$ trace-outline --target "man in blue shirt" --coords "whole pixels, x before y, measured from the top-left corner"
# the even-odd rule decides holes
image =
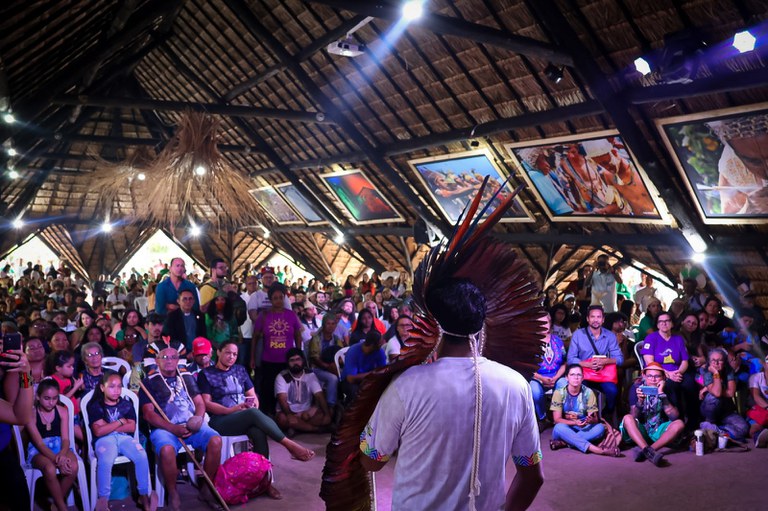
[[[360,383],[368,373],[380,367],[386,366],[387,358],[384,350],[380,347],[381,335],[378,331],[372,328],[363,341],[351,346],[347,352],[344,361],[344,366],[341,376],[342,391],[348,404],[356,395],[358,391]]]
[[[583,367],[598,371],[609,365],[621,366],[623,362],[623,356],[615,335],[609,330],[602,327],[604,317],[603,308],[597,304],[589,307],[587,315],[588,327],[579,329],[573,334],[567,356],[567,364],[578,364]],[[606,400],[604,415],[611,415],[614,410],[618,391],[617,384],[612,382],[604,382],[600,383],[585,381],[584,383],[592,388],[604,393]]]
[[[197,287],[185,278],[186,272],[185,261],[179,257],[171,259],[169,277],[160,282],[156,289],[155,313],[164,315],[178,308],[177,304],[179,292],[183,290],[191,290],[194,296],[195,301],[193,309],[198,312],[200,309],[199,297]]]

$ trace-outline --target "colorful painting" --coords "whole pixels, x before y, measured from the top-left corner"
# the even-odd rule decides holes
[[[281,225],[302,224],[302,220],[279,193],[269,185],[258,189],[250,190],[249,192],[259,204],[262,208],[277,224]]]
[[[597,133],[531,142],[509,144],[505,147],[515,160],[534,193],[542,204],[550,219],[556,221],[667,223],[666,215],[655,199],[658,195],[653,186],[636,163],[621,137],[615,132]]]
[[[752,223],[763,222],[768,218],[768,103],[759,105],[714,111],[659,120],[657,124],[667,146],[677,165],[705,223],[714,224]]]
[[[302,216],[308,225],[316,225],[324,222],[323,218],[318,214],[316,210],[298,190],[293,184],[289,183],[274,186],[284,197],[289,204]]]
[[[350,215],[352,220],[355,224],[366,224],[396,222],[404,220],[384,196],[380,193],[369,179],[365,176],[361,170],[351,170],[327,174],[320,176],[334,195],[343,205]]]
[[[476,194],[486,176],[489,176],[489,185],[485,188],[483,205],[495,194],[506,178],[494,162],[489,152],[485,150],[479,150],[408,161],[429,192],[438,208],[451,224],[455,224],[466,206]],[[503,222],[525,222],[534,221],[521,201],[517,198],[511,207],[501,220]],[[513,187],[508,184],[505,190],[500,193],[495,200],[499,202],[507,195],[513,191]],[[489,215],[496,207],[492,205],[488,211]]]

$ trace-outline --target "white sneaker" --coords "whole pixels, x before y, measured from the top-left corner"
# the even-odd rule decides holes
[[[763,429],[760,433],[757,438],[756,445],[757,448],[767,448],[768,446],[768,429]]]

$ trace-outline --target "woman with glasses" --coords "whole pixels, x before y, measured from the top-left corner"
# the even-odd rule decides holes
[[[728,363],[728,352],[720,347],[710,351],[708,355],[708,363],[706,368],[702,368],[703,387],[700,392],[701,402],[700,412],[703,418],[700,428],[714,430],[720,432],[725,432],[732,438],[742,440],[747,436],[749,427],[745,419],[737,414],[735,408],[734,397],[736,393],[736,379]]]
[[[571,364],[566,369],[566,375],[567,385],[555,390],[553,394],[550,408],[555,423],[550,444],[551,450],[556,450],[570,446],[584,453],[592,453],[616,457],[622,456],[619,449],[603,449],[591,443],[601,440],[605,433],[605,427],[599,422],[597,400],[593,391],[583,383],[583,370],[579,364]]]
[[[669,397],[670,402],[679,410],[684,412],[689,431],[695,429],[699,421],[697,392],[698,387],[695,381],[695,375],[688,372],[689,362],[689,357],[684,338],[672,332],[673,322],[673,317],[669,312],[661,311],[656,317],[656,331],[647,335],[641,346],[640,352],[643,358],[645,366],[652,362],[660,364],[664,370],[666,379],[665,392]]]
[[[102,383],[102,379],[104,375],[104,370],[102,366],[103,352],[102,348],[97,342],[88,342],[82,346],[81,354],[81,358],[84,365],[84,369],[81,374],[83,382],[83,394],[95,389]]]

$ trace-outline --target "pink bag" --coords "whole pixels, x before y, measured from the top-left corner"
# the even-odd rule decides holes
[[[244,452],[234,456],[221,465],[216,475],[215,482],[215,487],[227,504],[234,505],[246,503],[250,499],[263,493],[270,487],[271,481],[269,471],[271,467],[270,461],[260,454],[251,452]]]

